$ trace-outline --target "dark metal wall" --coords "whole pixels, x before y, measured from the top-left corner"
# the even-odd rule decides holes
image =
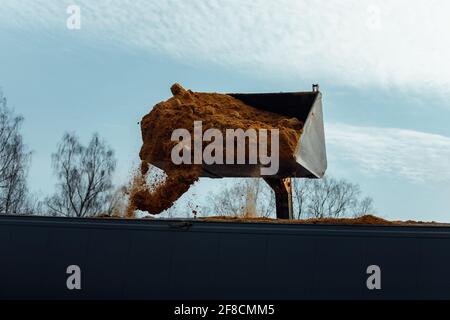
[[[50,218],[0,217],[0,298],[68,298],[83,299],[87,298],[188,299],[253,299],[380,298],[384,299],[427,298],[450,298],[450,227],[337,226],[217,223],[201,222],[185,223],[177,221],[109,220]],[[66,286],[66,270],[69,265],[78,265],[81,269],[82,290],[68,290]],[[367,275],[366,270],[369,265],[378,265],[381,269],[381,290],[369,290],[366,285]]]

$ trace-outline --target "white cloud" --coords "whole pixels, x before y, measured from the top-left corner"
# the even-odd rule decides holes
[[[416,131],[393,128],[363,127],[352,126],[343,124],[327,124],[326,129],[327,145],[331,152],[330,162],[346,163],[346,167],[360,170],[367,174],[376,176],[382,174],[398,176],[417,181],[434,182],[450,182],[450,137]]]
[[[442,92],[450,93],[450,41],[446,35],[450,27],[450,2],[445,0],[417,1],[399,0],[395,1],[383,0],[371,1],[351,0],[319,1],[213,0],[168,1],[128,0],[81,0],[73,1],[49,0],[41,2],[30,0],[2,0],[0,7],[0,26],[36,30],[40,27],[56,32],[65,28],[65,7],[75,1],[82,9],[82,29],[80,35],[94,41],[102,39],[126,48],[159,51],[186,61],[191,60],[229,65],[235,68],[265,73],[270,72],[270,76],[301,76],[312,81],[333,81],[341,84],[358,86],[367,85],[383,86],[394,85],[401,88],[432,89]]]

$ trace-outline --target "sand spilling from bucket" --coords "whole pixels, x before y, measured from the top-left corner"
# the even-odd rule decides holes
[[[277,114],[256,109],[229,95],[214,93],[199,93],[186,90],[178,84],[174,84],[171,88],[173,97],[154,106],[150,113],[144,116],[141,122],[141,128],[143,144],[139,155],[143,163],[141,172],[142,176],[131,191],[130,210],[138,209],[153,214],[158,214],[171,207],[176,200],[188,190],[191,185],[197,181],[202,169],[201,165],[186,165],[174,166],[171,159],[172,148],[179,142],[171,141],[172,132],[176,129],[181,128],[187,129],[191,134],[192,139],[191,143],[193,147],[194,132],[193,134],[194,121],[202,121],[203,132],[210,128],[215,128],[220,130],[225,137],[225,129],[257,129],[279,129],[279,163],[292,161],[303,126],[302,122],[295,118],[287,118]],[[167,177],[163,182],[150,189],[146,183],[146,176],[148,168],[148,163],[163,166]],[[268,151],[272,147],[268,138]],[[245,145],[248,151],[248,140]]]
[[[178,168],[172,168],[166,171],[166,176],[152,177],[150,182],[148,182],[147,175],[139,173],[134,178],[130,193],[130,202],[127,211],[127,216],[132,217],[135,210],[139,210],[146,211],[152,214],[158,214],[171,207],[175,201],[189,189],[192,184],[198,180],[199,173],[198,168],[189,170],[183,167]]]

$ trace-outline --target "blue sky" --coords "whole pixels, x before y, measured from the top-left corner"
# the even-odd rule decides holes
[[[125,182],[138,160],[137,154],[141,145],[138,121],[156,102],[169,98],[169,86],[175,82],[196,91],[243,92],[309,91],[312,83],[319,82],[323,95],[329,168],[328,173],[360,184],[365,194],[372,196],[378,211],[386,218],[450,221],[450,103],[450,40],[442,33],[449,28],[450,3],[443,1],[422,2],[394,1],[316,1],[314,5],[299,1],[266,2],[254,1],[244,4],[240,1],[146,1],[137,0],[59,1],[2,0],[0,4],[0,84],[12,107],[26,118],[23,129],[26,142],[34,153],[29,179],[31,189],[43,195],[52,191],[55,180],[52,174],[50,156],[65,131],[75,131],[85,143],[93,132],[99,132],[115,150],[118,158],[117,183]],[[66,29],[66,7],[75,3],[81,7],[81,30]],[[191,191],[199,195],[219,186],[220,182],[203,180]]]

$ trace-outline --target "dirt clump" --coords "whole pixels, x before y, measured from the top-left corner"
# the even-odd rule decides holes
[[[171,88],[173,97],[154,106],[150,113],[144,116],[141,122],[141,129],[143,144],[139,154],[142,163],[141,170],[141,177],[136,178],[130,197],[129,211],[138,210],[146,211],[152,214],[158,214],[171,207],[176,200],[188,190],[191,185],[197,181],[202,172],[202,164],[189,164],[174,165],[171,158],[172,149],[181,141],[171,141],[173,131],[180,128],[189,130],[192,141],[189,145],[194,146],[194,121],[202,121],[202,131],[212,128],[220,130],[225,138],[227,129],[241,129],[245,131],[249,129],[279,129],[279,161],[292,161],[303,126],[302,122],[295,118],[287,118],[277,114],[256,109],[229,95],[216,93],[201,93],[185,90],[180,84],[174,84]],[[167,177],[161,182],[151,188],[147,184],[146,180],[149,163],[163,169]],[[249,142],[246,138],[246,150],[249,150]],[[269,137],[267,149],[271,151]],[[193,163],[193,151],[191,157]]]

